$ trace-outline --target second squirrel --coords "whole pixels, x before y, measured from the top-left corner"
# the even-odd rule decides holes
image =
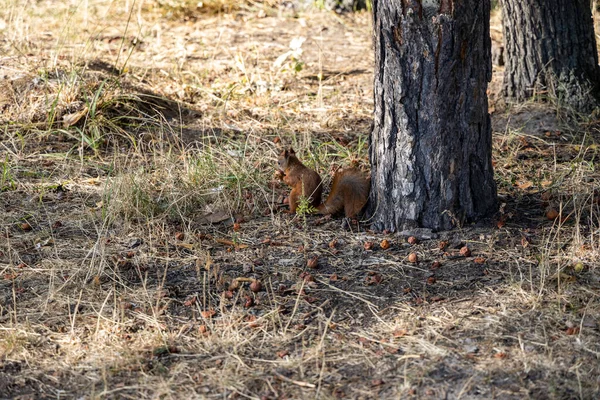
[[[355,218],[361,211],[367,203],[370,189],[370,177],[354,167],[336,172],[334,176],[330,193],[325,202],[317,207],[318,214],[334,214],[343,211],[347,218]]]

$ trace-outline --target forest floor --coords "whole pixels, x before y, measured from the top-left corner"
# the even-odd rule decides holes
[[[595,169],[600,123],[597,117],[575,115],[555,101],[507,105],[497,96],[503,71],[495,66],[489,106],[493,121],[493,155],[501,207],[495,219],[441,233],[414,232],[417,240],[342,227],[341,221],[282,214],[285,188],[273,178],[277,153],[285,146],[294,146],[302,160],[320,172],[328,186],[333,169],[350,164],[368,168],[367,142],[373,106],[373,54],[369,13],[340,16],[330,12],[251,4],[212,14],[209,1],[202,10],[175,6],[184,2],[38,2],[2,0],[0,14],[0,398],[253,398],[270,399],[341,398],[590,399],[600,397],[600,248],[599,174]],[[495,41],[500,33],[496,15],[492,30]],[[407,260],[410,253],[418,255],[417,264]]]

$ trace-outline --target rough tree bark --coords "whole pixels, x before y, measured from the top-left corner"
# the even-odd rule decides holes
[[[372,170],[371,191],[367,211],[374,229],[393,231],[421,227],[437,230],[452,228],[457,222],[471,221],[487,216],[496,210],[497,202],[491,159],[491,131],[486,90],[491,76],[491,42],[489,32],[490,0],[375,0],[373,4],[375,57],[375,111],[370,151]]]
[[[504,93],[505,97],[519,101],[525,100],[537,93],[548,91],[550,95],[564,102],[575,109],[583,112],[588,111],[597,105],[600,98],[600,75],[590,0],[502,0],[506,66],[504,78]]]

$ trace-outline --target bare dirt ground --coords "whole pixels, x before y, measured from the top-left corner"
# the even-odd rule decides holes
[[[402,235],[386,235],[342,227],[341,220],[324,221],[314,216],[292,218],[280,212],[286,189],[273,179],[276,154],[289,144],[328,181],[332,169],[346,165],[369,167],[366,148],[372,113],[372,52],[369,14],[344,15],[258,3],[207,11],[151,2],[38,2],[2,0],[0,12],[0,398],[232,398],[297,399],[306,398],[591,399],[600,397],[600,298],[598,176],[595,165],[599,136],[597,116],[575,116],[555,101],[505,106],[498,95],[503,70],[496,68],[490,90],[494,135],[494,161],[501,205],[496,219],[442,233],[416,232],[416,243]],[[418,255],[417,264],[407,260],[410,253]],[[497,14],[492,31],[498,40]]]

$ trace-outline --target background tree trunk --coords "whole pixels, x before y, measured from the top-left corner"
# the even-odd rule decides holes
[[[435,229],[449,229],[458,221],[471,221],[488,215],[496,210],[497,200],[491,160],[491,131],[486,90],[491,76],[489,20],[490,16],[490,0],[423,0],[381,1],[375,0],[373,4],[375,56],[375,112],[370,151],[372,178],[370,198],[367,213],[371,218],[374,229],[396,231],[418,226]]]
[[[506,66],[504,78],[504,95],[520,102],[531,97],[535,94],[546,90],[554,97],[579,111],[588,111],[597,105],[600,98],[598,60],[590,0],[502,0]]]

